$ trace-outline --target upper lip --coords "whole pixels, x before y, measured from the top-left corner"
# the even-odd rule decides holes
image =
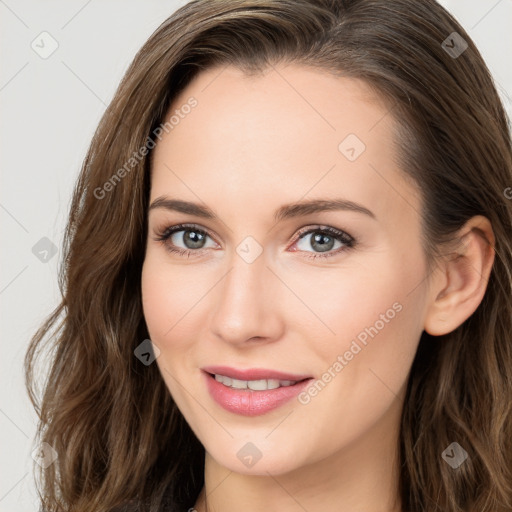
[[[217,374],[240,380],[262,380],[271,379],[282,380],[299,381],[312,377],[308,375],[304,375],[292,374],[274,370],[261,368],[237,369],[226,366],[208,366],[201,369],[204,371],[211,374]]]

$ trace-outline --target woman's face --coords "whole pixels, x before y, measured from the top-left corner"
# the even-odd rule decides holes
[[[352,448],[364,446],[365,457],[372,458],[396,438],[406,381],[424,325],[428,279],[420,235],[420,195],[398,170],[392,136],[392,115],[364,83],[296,65],[278,66],[261,76],[247,77],[233,67],[205,70],[177,97],[167,118],[169,122],[155,148],[151,182],[147,248],[142,275],[143,310],[151,339],[160,351],[156,363],[175,402],[204,447],[217,463],[235,472],[258,474],[287,472],[339,454],[364,457]],[[233,384],[243,387],[248,380],[250,389],[232,389],[209,375],[205,370],[244,378]],[[275,371],[310,380],[289,387]],[[338,205],[323,209],[300,207],[314,201],[339,201]],[[247,375],[248,369],[263,369],[259,374]],[[171,234],[169,228],[185,223]],[[212,366],[230,367],[215,372]]]

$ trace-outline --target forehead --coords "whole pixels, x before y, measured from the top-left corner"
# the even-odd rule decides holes
[[[376,138],[369,133],[380,123],[389,111],[383,100],[375,94],[364,81],[346,77],[336,77],[326,71],[291,64],[266,69],[263,73],[249,76],[237,68],[231,67],[209,69],[198,74],[183,92],[175,98],[167,113],[166,120],[171,120],[172,129],[167,139],[173,139],[176,146],[185,139],[199,149],[209,144],[210,157],[212,149],[231,147],[241,149],[249,147],[257,150],[262,144],[267,149],[279,140],[282,152],[293,148],[293,141],[306,153],[310,147],[322,146],[338,151],[338,142],[347,134],[356,134],[365,142],[376,143]],[[390,138],[389,127],[391,119],[390,115],[382,129],[375,134]],[[187,104],[192,97],[197,101],[197,106],[190,110]],[[157,153],[164,147],[165,143],[158,146]],[[302,143],[310,141],[305,148]]]
[[[304,197],[342,197],[372,204],[372,210],[395,209],[398,216],[404,213],[399,207],[411,207],[411,201],[397,201],[401,195],[409,196],[415,192],[399,172],[394,137],[394,121],[385,102],[363,81],[345,77],[337,77],[327,72],[296,65],[280,65],[254,76],[247,76],[239,69],[231,67],[209,69],[198,74],[173,102],[166,119],[173,117],[172,129],[164,133],[154,151],[151,199],[163,194],[176,195],[188,200],[213,198],[217,203],[220,195],[234,207],[243,209],[249,202],[267,206],[296,201]],[[192,97],[196,102],[193,108],[185,108]]]

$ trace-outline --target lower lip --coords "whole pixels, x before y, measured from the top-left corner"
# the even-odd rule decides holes
[[[218,381],[207,372],[203,372],[206,379],[209,392],[212,397],[220,406],[229,411],[244,416],[255,416],[264,414],[279,407],[295,397],[309,384],[312,379],[308,379],[289,386],[285,386],[274,389],[257,391],[248,389],[241,390],[228,387]]]

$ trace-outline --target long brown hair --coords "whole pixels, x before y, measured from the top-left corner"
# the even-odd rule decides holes
[[[124,510],[188,510],[204,484],[204,450],[171,398],[155,363],[146,367],[133,352],[148,335],[142,311],[140,279],[145,250],[150,160],[140,149],[153,141],[173,99],[200,70],[216,65],[234,65],[251,74],[282,61],[295,62],[366,81],[387,102],[398,127],[395,137],[400,169],[420,186],[423,202],[422,220],[425,252],[431,264],[460,227],[475,214],[490,219],[496,239],[496,256],[484,298],[474,314],[453,332],[436,338],[423,332],[409,378],[400,431],[400,496],[404,512],[512,511],[512,199],[512,150],[510,126],[489,72],[474,43],[455,19],[433,0],[197,0],[185,5],[161,24],[137,54],[101,120],[84,161],[73,196],[59,281],[63,300],[32,339],[25,358],[27,390],[39,416],[38,440],[49,444],[58,455],[54,463],[40,470],[38,488],[44,511],[106,512],[126,503]],[[468,460],[455,471],[444,462],[440,453],[455,440],[468,452]],[[47,347],[51,365],[40,398],[35,385],[35,365]]]

